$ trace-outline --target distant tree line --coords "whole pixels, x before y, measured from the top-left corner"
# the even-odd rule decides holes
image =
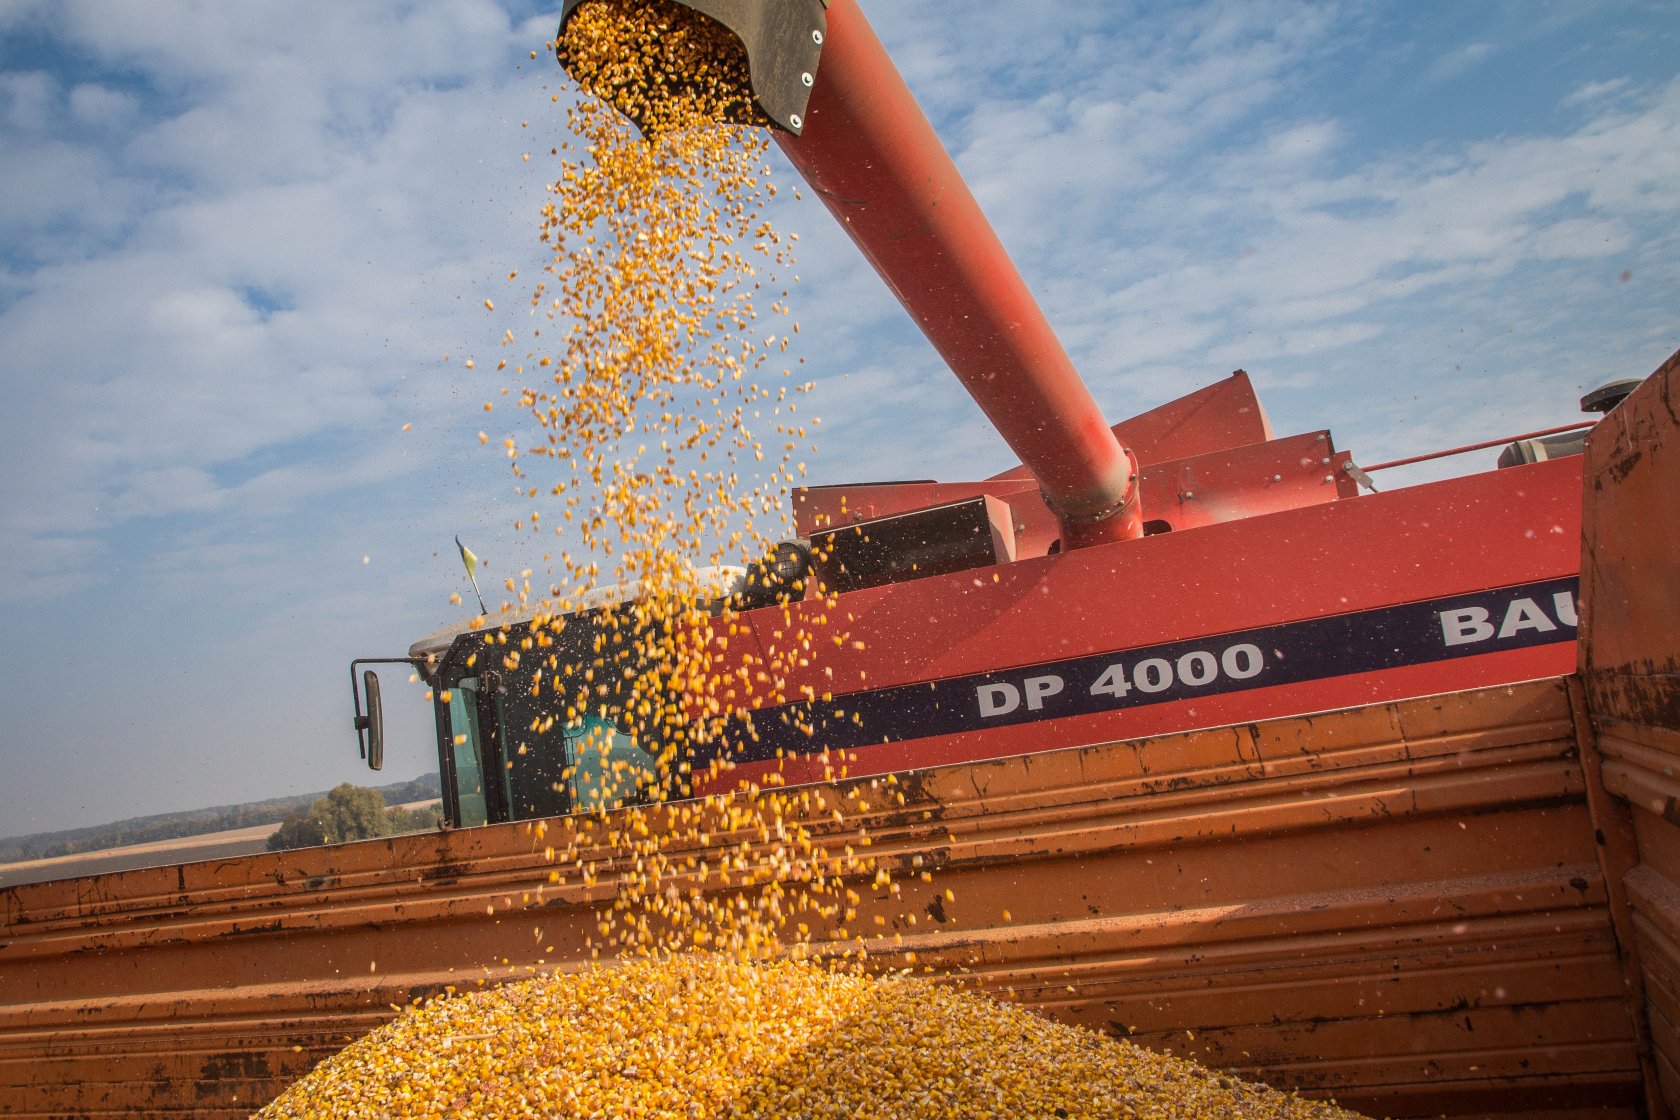
[[[314,801],[307,810],[288,816],[266,843],[271,852],[434,829],[438,824],[441,814],[435,809],[406,810],[400,804],[387,806],[387,798],[378,790],[343,783]]]
[[[0,864],[46,858],[263,825],[279,824],[291,816],[306,812],[327,793],[317,793],[141,817],[108,824],[0,839]],[[374,788],[384,803],[395,805],[440,797],[439,776],[433,772],[409,781]]]

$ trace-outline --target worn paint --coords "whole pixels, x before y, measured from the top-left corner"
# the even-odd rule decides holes
[[[1609,796],[1600,831],[1621,838],[1612,867],[1625,897],[1625,957],[1635,967],[1628,986],[1640,1006],[1652,1115],[1680,1111],[1680,914],[1680,580],[1680,520],[1674,516],[1680,493],[1680,353],[1676,353],[1596,427],[1588,439],[1584,467],[1581,677],[1591,726],[1583,736],[1587,771]]]

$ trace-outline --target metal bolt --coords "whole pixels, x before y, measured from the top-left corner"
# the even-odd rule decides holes
[[[802,117],[798,114],[790,114],[789,121],[792,126],[797,129],[802,127]]]
[[[1181,499],[1191,499],[1195,496],[1193,491],[1186,490],[1181,495]]]
[[[1319,433],[1316,437],[1317,442],[1324,442],[1327,437],[1324,433]]]
[[[1321,458],[1321,465],[1329,465],[1331,461],[1328,457],[1323,457],[1325,458]]]
[[[1283,477],[1281,474],[1276,474],[1272,477],[1272,481],[1275,483],[1281,482]]]
[[[813,75],[808,72],[804,72],[801,76],[802,84],[807,87],[812,87],[814,80]]]
[[[824,41],[824,36],[822,30],[812,30],[811,35],[814,43],[821,45]]]
[[[1334,475],[1325,475],[1323,479],[1324,483],[1330,483],[1334,482]]]

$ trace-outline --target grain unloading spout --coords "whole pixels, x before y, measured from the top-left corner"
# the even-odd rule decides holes
[[[683,4],[733,31],[746,50],[756,111],[769,120],[777,143],[869,260],[1022,462],[1031,470],[1060,523],[1064,549],[1136,537],[1142,525],[1135,459],[1115,436],[960,174],[854,0],[683,0]],[[564,22],[584,0],[566,0],[557,55],[565,65]]]

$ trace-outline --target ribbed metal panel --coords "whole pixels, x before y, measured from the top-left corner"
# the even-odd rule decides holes
[[[875,855],[907,872],[919,853],[937,873],[931,886],[905,874],[899,896],[867,897],[858,928],[881,931],[871,948],[887,966],[908,950],[944,974],[1141,1043],[1389,1115],[1507,1113],[1637,1104],[1640,1070],[1564,683],[1555,680],[1328,714],[925,771],[904,780],[907,804],[865,814]],[[29,885],[0,892],[0,1100],[17,1116],[238,1116],[415,995],[527,973],[542,958],[571,967],[617,872],[607,847],[588,852],[604,869],[597,886],[536,893],[551,867],[529,825],[510,825]],[[756,836],[719,835],[713,845],[747,844],[757,859],[768,853]],[[836,845],[853,832],[827,826]]]

